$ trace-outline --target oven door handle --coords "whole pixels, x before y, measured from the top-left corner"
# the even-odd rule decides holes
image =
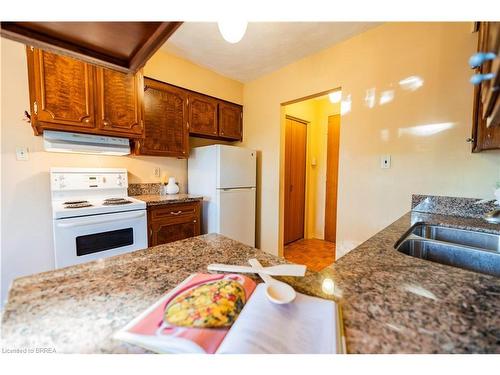
[[[132,214],[118,218],[112,218],[100,220],[90,219],[91,218],[86,218],[87,220],[82,222],[64,223],[58,222],[56,225],[59,227],[64,228],[68,228],[84,226],[99,224],[105,223],[122,221],[127,220],[133,219],[140,218],[145,216],[145,212],[146,211],[138,213]]]

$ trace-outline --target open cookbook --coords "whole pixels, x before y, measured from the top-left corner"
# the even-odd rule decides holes
[[[113,336],[117,339],[137,345],[158,353],[225,353],[246,354],[283,353],[310,354],[315,353],[332,354],[345,352],[344,346],[340,310],[335,302],[298,293],[296,299],[289,304],[281,305],[274,304],[267,299],[264,284],[257,285],[251,278],[237,274],[193,274]]]

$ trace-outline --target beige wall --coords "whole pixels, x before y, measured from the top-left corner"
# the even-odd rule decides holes
[[[262,249],[277,254],[280,247],[280,211],[282,207],[280,200],[280,175],[284,112],[279,104],[341,86],[344,96],[351,95],[351,111],[342,116],[341,124],[337,245],[337,255],[341,256],[409,210],[411,193],[418,193],[473,197],[492,197],[495,181],[500,178],[500,153],[496,151],[472,154],[465,140],[470,135],[473,87],[468,82],[471,72],[466,63],[475,48],[477,35],[471,33],[471,23],[387,23],[244,85],[244,145],[260,150],[258,206],[258,244]],[[402,89],[398,82],[408,76],[420,76],[423,80],[423,86],[413,91]],[[365,104],[365,97],[369,89],[375,89],[377,103],[372,109]],[[381,154],[391,154],[392,169],[379,169]],[[382,105],[377,104],[382,91],[393,90],[394,99]]]
[[[28,86],[25,50],[24,45],[1,38],[1,45],[1,224],[1,232],[2,302],[6,297],[6,291],[13,277],[49,270],[54,266],[48,168],[57,166],[86,167],[124,167],[129,170],[129,182],[154,182],[160,180],[153,175],[154,167],[161,167],[161,173],[175,176],[180,183],[182,191],[186,191],[187,161],[171,158],[141,156],[120,157],[49,153],[43,151],[42,137],[35,137],[29,125],[21,120],[23,112],[29,108]],[[242,103],[242,84],[214,73],[184,60],[170,56],[163,52],[158,52],[145,67],[145,75],[239,103]],[[15,154],[16,147],[29,147],[29,161],[16,161]]]

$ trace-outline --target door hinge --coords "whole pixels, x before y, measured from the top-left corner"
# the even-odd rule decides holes
[[[189,105],[189,99],[187,97],[186,102],[186,104]]]
[[[187,129],[191,128],[190,127],[189,122],[187,122]]]
[[[37,115],[38,113],[38,106],[37,101],[34,101],[33,106],[34,113]]]

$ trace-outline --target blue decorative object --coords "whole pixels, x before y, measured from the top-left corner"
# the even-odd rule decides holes
[[[476,74],[471,77],[470,82],[475,85],[477,85],[481,83],[483,81],[492,79],[496,76],[495,75],[494,73],[489,73],[485,74]]]
[[[492,60],[496,58],[496,54],[492,52],[478,52],[470,57],[469,62],[470,67],[472,68],[476,68],[482,65],[485,61]]]

